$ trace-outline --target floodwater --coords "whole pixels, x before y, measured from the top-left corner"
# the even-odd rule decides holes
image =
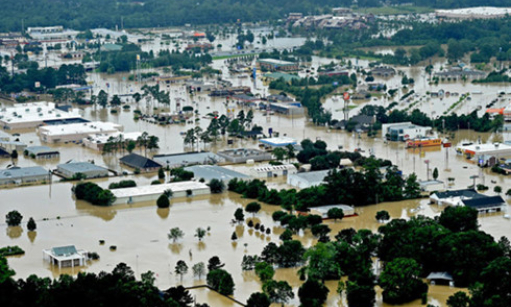
[[[118,262],[126,262],[138,275],[149,270],[157,274],[156,285],[161,288],[182,284],[186,286],[206,283],[192,277],[191,266],[199,261],[206,262],[212,255],[218,255],[234,278],[236,285],[235,298],[244,302],[252,292],[260,291],[261,285],[254,272],[241,272],[241,261],[244,254],[259,254],[267,242],[276,242],[283,229],[271,220],[271,214],[280,207],[265,205],[254,218],[273,231],[267,236],[241,225],[230,225],[236,208],[251,201],[233,193],[172,200],[171,209],[159,209],[151,202],[102,208],[74,200],[71,191],[72,183],[59,182],[55,176],[51,185],[10,188],[0,190],[0,217],[15,209],[24,215],[23,227],[8,228],[4,223],[0,225],[0,245],[18,245],[27,252],[23,257],[9,257],[9,263],[17,273],[16,277],[24,278],[32,274],[54,277],[67,273],[111,271]],[[306,117],[290,117],[275,115],[267,118],[265,113],[255,110],[253,123],[299,140],[304,138],[325,140],[333,151],[341,146],[345,150],[361,149],[364,155],[372,154],[397,164],[404,174],[417,173],[420,179],[426,179],[428,175],[426,160],[429,160],[429,175],[435,167],[439,169],[439,179],[448,182],[447,177],[456,177],[453,188],[464,188],[472,183],[470,175],[479,175],[477,183],[484,183],[490,187],[488,195],[496,184],[507,190],[510,185],[509,179],[479,168],[456,154],[454,148],[440,148],[433,150],[406,150],[403,143],[384,143],[380,135],[373,139],[364,136],[314,126]],[[83,116],[90,120],[112,121],[123,125],[126,132],[145,131],[160,138],[160,150],[150,153],[173,153],[192,150],[183,144],[182,132],[196,126],[196,123],[162,126],[140,120],[134,122],[132,110],[138,107],[145,113],[176,111],[176,103],[181,99],[181,106],[192,106],[199,110],[198,125],[205,129],[210,122],[202,116],[214,111],[226,113],[225,98],[210,98],[204,93],[190,97],[183,85],[173,85],[164,89],[170,92],[171,104],[167,107],[143,100],[137,105],[130,100],[131,110],[111,114],[109,108],[81,107]],[[374,217],[378,210],[387,210],[393,218],[406,218],[418,214],[433,216],[439,213],[439,209],[428,205],[426,200],[412,200],[357,208],[358,217],[345,218],[340,222],[327,221],[334,235],[341,229],[351,227],[376,231],[380,225]],[[117,161],[122,153],[102,155],[98,152],[75,144],[44,144],[59,149],[61,155],[58,159],[40,160],[20,157],[16,164],[23,166],[40,165],[48,169],[72,159],[81,161],[92,160],[97,164],[116,170],[122,170]],[[480,90],[484,93],[463,104],[460,110],[469,112],[475,105],[508,89],[499,85],[474,85],[461,82],[429,86],[422,68],[400,68],[417,81],[413,89],[419,94],[418,100],[428,91],[442,89],[462,93]],[[98,252],[101,258],[82,268],[62,269],[51,267],[43,261],[41,250],[73,243],[77,248]],[[142,85],[126,81],[128,74],[109,75],[94,73],[88,77],[94,84],[94,93],[104,88],[110,95],[133,93],[140,90]],[[503,235],[510,236],[511,222],[499,214],[479,218],[481,228],[497,238]],[[255,84],[250,78],[240,78],[230,74],[222,60],[213,62],[213,67],[222,69],[224,79],[229,80],[235,85],[251,86],[254,93],[264,96],[269,94],[267,87],[258,79]],[[450,136],[453,144],[468,141],[490,142],[498,139],[509,140],[509,134],[478,133],[471,131],[458,131]],[[430,286],[428,303],[444,307],[447,297],[460,289],[441,286]],[[441,114],[452,102],[448,99],[424,99],[416,106],[425,112]],[[197,300],[207,302],[212,306],[232,306],[231,302],[207,290],[199,289],[191,291]],[[300,282],[294,269],[277,269],[276,278],[288,281],[294,288],[296,295]],[[327,282],[330,291],[327,306],[347,306],[345,299],[336,294],[337,282]],[[331,97],[325,100],[325,108],[332,111],[334,118],[342,119],[342,102]],[[34,129],[8,132],[21,133],[20,140],[30,145],[39,145],[40,141]],[[166,235],[171,227],[180,227],[185,233],[185,237],[175,244],[169,243]],[[182,280],[173,273],[177,260],[185,260],[190,269]],[[126,177],[136,179],[138,185],[147,185],[157,177],[154,173]],[[228,147],[225,137],[215,144],[201,145],[206,150],[216,151]],[[201,243],[193,235],[196,227],[211,228],[209,233]],[[296,237],[308,247],[315,243],[309,231]],[[257,147],[258,143],[250,140],[235,140],[233,147]],[[28,232],[25,222],[32,216],[37,222],[37,232]],[[389,88],[400,87],[401,75],[386,80]],[[95,179],[103,187],[122,178]],[[311,65],[316,66],[333,61],[314,57]],[[385,105],[393,100],[381,98],[370,102]],[[282,179],[269,183],[277,187],[287,187]],[[243,108],[231,102],[227,107],[237,112]],[[356,102],[353,114],[369,101]],[[10,159],[0,159],[0,168],[12,163]],[[233,243],[230,239],[235,230],[240,240]],[[417,301],[404,306],[419,306],[421,302]],[[383,306],[379,291],[377,306]],[[297,297],[289,305],[298,306]],[[111,251],[109,246],[117,246],[117,251]],[[357,65],[368,65],[362,59]],[[99,245],[99,240],[106,240],[104,245]]]

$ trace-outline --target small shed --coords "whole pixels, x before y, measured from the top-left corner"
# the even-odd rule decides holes
[[[66,267],[84,266],[87,259],[87,252],[84,250],[77,250],[73,244],[68,246],[56,247],[49,249],[43,250],[43,259],[50,263],[52,265],[57,265],[59,268]]]

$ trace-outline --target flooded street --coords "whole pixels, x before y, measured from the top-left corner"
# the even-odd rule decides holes
[[[57,278],[61,274],[77,274],[80,270],[90,272],[110,271],[120,262],[126,262],[138,275],[150,270],[156,273],[156,286],[163,289],[180,284],[187,286],[204,284],[205,280],[194,279],[191,269],[181,280],[173,271],[177,260],[184,260],[190,268],[194,263],[205,262],[216,254],[226,264],[225,269],[232,274],[236,285],[234,297],[243,302],[253,293],[261,290],[261,283],[253,271],[245,272],[241,270],[241,262],[244,255],[260,254],[267,242],[278,242],[283,229],[271,219],[271,214],[281,207],[264,205],[254,219],[272,230],[271,235],[264,235],[245,225],[230,225],[235,209],[252,201],[230,192],[217,195],[172,199],[170,209],[157,209],[154,202],[141,202],[134,205],[120,205],[109,207],[97,207],[83,201],[74,200],[71,190],[73,183],[62,182],[54,175],[52,184],[0,189],[0,246],[19,245],[27,254],[19,257],[9,257],[9,264],[16,272],[16,278],[25,278],[32,274]],[[282,135],[298,139],[324,140],[332,151],[341,148],[346,151],[362,150],[362,154],[390,160],[407,175],[414,172],[424,181],[428,175],[426,160],[430,160],[429,175],[436,166],[439,171],[439,179],[447,183],[449,177],[455,177],[453,188],[465,188],[473,183],[469,176],[478,175],[477,182],[490,186],[487,194],[492,195],[494,186],[499,185],[505,191],[511,187],[511,181],[508,177],[496,175],[456,155],[454,147],[422,150],[405,149],[405,143],[384,143],[380,134],[374,139],[361,135],[314,126],[306,117],[267,116],[262,111],[254,110],[253,124],[263,127],[265,133],[271,128]],[[169,107],[142,100],[138,106],[130,100],[131,109],[112,114],[110,110],[87,106],[80,106],[83,117],[89,120],[108,121],[123,125],[125,132],[145,131],[160,138],[160,149],[149,154],[177,153],[192,150],[183,143],[182,132],[196,126],[196,122],[164,126],[133,119],[133,110],[139,108],[143,113],[174,112],[181,98],[181,106],[192,106],[198,110],[198,125],[205,129],[211,120],[202,117],[213,112],[226,113],[225,98],[208,97],[204,92],[191,98],[183,85],[173,85],[163,89],[170,92],[171,102]],[[459,106],[459,113],[469,113],[479,105],[484,105],[497,97],[498,92],[508,92],[507,87],[455,82],[429,86],[423,69],[401,68],[417,81],[413,89],[419,94],[417,108],[436,118],[458,98],[430,99],[423,97],[427,91],[442,90],[461,93],[479,91],[484,92]],[[380,204],[356,208],[358,216],[346,218],[339,222],[327,221],[332,236],[342,229],[348,228],[377,230],[380,225],[375,218],[376,211],[387,210],[393,218],[408,218],[418,214],[434,217],[441,209],[428,205],[427,199]],[[60,158],[45,160],[35,160],[20,155],[17,164],[21,166],[41,166],[53,170],[56,165],[70,160],[91,161],[114,170],[124,170],[118,163],[121,153],[103,155],[99,152],[80,145],[70,144],[43,144],[60,150]],[[78,248],[98,253],[101,259],[79,269],[58,269],[43,261],[42,251],[56,246],[74,245]],[[94,92],[104,89],[111,95],[139,92],[142,85],[126,81],[128,74],[111,75],[94,73],[88,77],[94,84]],[[481,228],[497,239],[501,236],[511,237],[511,221],[500,214],[479,217]],[[254,83],[251,79],[230,75],[222,60],[215,60],[212,66],[223,71],[223,79],[231,81],[234,86],[251,86],[254,94],[264,96],[271,93],[259,78]],[[453,133],[452,145],[462,142],[492,142],[498,139],[511,140],[509,133],[495,134],[461,130]],[[444,307],[448,297],[461,289],[444,286],[429,286],[428,304]],[[237,306],[232,302],[204,288],[190,291],[198,302],[206,302],[211,306]],[[228,145],[225,137],[215,144],[200,145],[203,149],[215,152],[227,148],[258,148],[258,141],[235,139],[234,145]],[[301,283],[296,273],[298,269],[277,269],[275,279],[288,281],[294,288],[296,297],[287,306],[298,306],[297,289]],[[140,187],[158,178],[156,173],[93,180],[103,187],[123,179],[134,179]],[[346,299],[336,293],[337,281],[328,281],[327,285],[330,290],[326,306],[347,306]],[[3,217],[14,208],[24,216],[22,227],[6,227]],[[37,130],[8,131],[20,134],[19,139],[29,145],[41,145]],[[342,102],[329,97],[325,102],[325,109],[332,111],[334,119],[342,119]],[[167,237],[169,229],[177,226],[185,232],[184,238],[176,243],[170,243]],[[371,101],[353,102],[357,105],[352,114],[368,103],[387,105],[394,100],[378,98]],[[303,235],[294,237],[308,247],[316,242],[308,229]],[[197,227],[211,228],[201,243],[193,236]],[[400,87],[401,76],[397,75],[385,81],[389,89]],[[31,216],[37,223],[37,232],[27,232],[26,223]],[[333,60],[313,57],[313,66],[329,63]],[[382,303],[381,290],[377,289],[377,306],[388,306]],[[0,159],[0,168],[4,168],[13,162],[9,159]],[[506,95],[495,107],[507,104],[510,96]],[[242,110],[241,106],[230,101],[229,109]],[[283,188],[289,188],[281,180],[270,184]],[[230,240],[233,231],[239,236],[237,243]],[[402,306],[420,306],[419,300]],[[275,47],[287,47],[286,43],[273,43]],[[227,39],[221,44],[232,45],[231,40]],[[110,246],[117,246],[115,251],[110,251]],[[217,80],[208,79],[212,84]],[[362,61],[358,65],[368,65]]]

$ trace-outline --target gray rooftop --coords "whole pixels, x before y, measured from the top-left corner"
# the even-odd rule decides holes
[[[305,180],[311,183],[323,182],[324,178],[328,175],[329,171],[330,170],[322,170],[320,171],[302,172],[297,174],[289,175],[290,177],[293,176],[301,178],[299,179]]]
[[[226,182],[230,180],[235,178],[242,179],[250,179],[250,177],[244,174],[223,167],[212,165],[196,165],[190,166],[185,168],[185,170],[194,172],[194,177],[198,179],[203,178],[207,181],[214,179],[222,180]]]
[[[192,165],[195,164],[215,164],[219,162],[224,162],[223,158],[213,153],[209,152],[199,152],[197,153],[189,153],[167,154],[157,155],[153,156],[154,160],[164,166],[168,165],[171,167]]]
[[[72,245],[68,246],[56,247],[52,248],[52,253],[56,256],[69,256],[77,253],[77,251],[74,245]]]
[[[90,171],[93,171],[106,170],[106,169],[100,166],[87,162],[72,162],[68,163],[62,164],[57,165],[57,167],[70,172],[77,173],[81,172],[82,173]]]
[[[19,167],[15,167],[8,169],[0,170],[0,179],[15,179],[24,177],[48,175],[49,174],[48,170],[45,169],[39,166],[35,166],[33,167],[25,167],[23,168]]]
[[[37,155],[47,153],[58,153],[58,150],[47,146],[31,146],[24,149],[29,153],[30,156],[32,154]]]

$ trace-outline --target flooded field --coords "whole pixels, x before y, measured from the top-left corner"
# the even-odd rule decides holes
[[[265,205],[254,219],[272,230],[271,235],[264,235],[244,225],[230,224],[235,209],[251,201],[233,193],[189,198],[173,199],[170,209],[157,209],[153,201],[109,207],[97,207],[74,199],[71,190],[73,183],[61,182],[54,176],[52,185],[0,189],[0,218],[15,208],[25,217],[22,227],[8,227],[0,220],[0,245],[18,245],[27,252],[23,257],[9,257],[9,263],[21,279],[33,274],[57,278],[61,274],[77,274],[80,270],[90,272],[110,271],[120,262],[124,262],[133,268],[137,276],[149,270],[156,273],[156,285],[161,289],[180,284],[187,286],[204,284],[205,280],[194,279],[190,271],[182,280],[172,272],[177,261],[182,259],[190,266],[216,255],[226,264],[226,270],[232,274],[236,284],[234,298],[245,302],[250,294],[260,290],[261,284],[254,272],[242,272],[241,265],[243,255],[259,254],[267,242],[278,242],[283,229],[271,219],[271,214],[280,207]],[[493,194],[493,186],[500,185],[505,192],[511,185],[509,177],[495,175],[456,155],[454,147],[423,150],[406,150],[403,143],[385,143],[379,135],[374,139],[361,135],[314,126],[306,117],[267,116],[263,112],[255,110],[253,123],[263,127],[265,132],[270,128],[283,135],[298,139],[324,140],[332,151],[341,147],[345,151],[361,150],[363,154],[391,160],[407,175],[415,172],[421,180],[428,178],[428,167],[424,161],[429,160],[429,175],[436,166],[439,171],[439,179],[447,182],[449,177],[456,177],[452,188],[464,188],[473,183],[469,176],[478,175],[477,183],[483,183],[490,187],[488,194]],[[164,89],[170,92],[170,107],[142,101],[137,105],[131,101],[131,110],[121,110],[116,114],[110,113],[110,108],[81,107],[83,117],[90,120],[109,121],[124,125],[124,132],[143,131],[158,136],[160,149],[148,154],[175,153],[192,150],[183,141],[181,133],[197,125],[192,123],[163,126],[140,120],[134,121],[132,111],[137,108],[148,114],[178,109],[176,103],[180,100],[182,106],[193,106],[198,112],[198,125],[205,129],[210,121],[202,116],[215,111],[226,114],[226,98],[211,98],[204,93],[191,97],[183,85],[173,85]],[[479,105],[484,105],[496,97],[499,92],[508,92],[507,87],[456,82],[429,85],[423,68],[398,68],[416,80],[413,89],[419,94],[417,107],[435,118],[453,103],[455,98],[429,99],[423,97],[427,91],[443,90],[460,93],[482,91],[457,109],[460,113],[469,113]],[[346,218],[339,222],[327,221],[333,235],[345,228],[377,230],[380,225],[375,218],[376,211],[387,210],[393,218],[407,218],[419,214],[435,217],[442,209],[429,206],[426,200],[394,202],[356,208],[358,216]],[[103,155],[97,151],[72,143],[66,144],[43,144],[59,149],[60,158],[48,160],[36,160],[20,156],[16,164],[22,166],[40,165],[48,169],[55,169],[56,165],[74,159],[80,161],[92,160],[97,164],[115,170],[129,170],[121,168],[118,163],[121,153]],[[98,252],[102,259],[89,263],[86,267],[59,269],[43,262],[42,249],[70,244],[80,249]],[[94,84],[94,92],[104,89],[111,95],[139,92],[142,85],[127,81],[128,74],[111,75],[94,73],[88,77]],[[223,60],[215,60],[212,66],[223,71],[222,77],[236,85],[251,86],[253,93],[264,96],[271,93],[259,78],[255,81],[230,74]],[[479,221],[482,229],[497,238],[511,234],[511,221],[498,214],[480,217]],[[457,131],[452,136],[453,145],[467,141],[487,143],[496,140],[511,140],[510,135]],[[235,306],[232,302],[206,289],[196,289],[191,292],[198,302],[207,302],[211,306]],[[430,286],[428,303],[438,306],[445,306],[446,298],[460,289],[443,286]],[[236,139],[233,145],[228,145],[225,136],[215,144],[201,144],[201,148],[215,152],[230,147],[258,147],[257,141]],[[276,269],[276,279],[289,281],[296,291],[301,283],[296,273],[297,269]],[[346,299],[336,293],[337,281],[329,281],[328,306],[347,306]],[[36,129],[8,132],[20,134],[19,139],[29,145],[41,145]],[[329,97],[323,106],[332,112],[335,119],[342,119],[342,101]],[[185,233],[184,238],[175,244],[168,242],[167,233],[172,227],[180,227]],[[147,185],[157,177],[156,173],[124,177],[136,180],[138,185]],[[309,231],[294,237],[309,247],[316,242]],[[201,243],[193,236],[197,227],[211,228],[208,234]],[[357,109],[368,103],[387,105],[393,100],[378,98],[369,101],[355,102]],[[384,80],[389,88],[401,87],[401,75]],[[122,179],[115,177],[95,180],[103,188]],[[37,232],[28,232],[25,223],[32,216],[37,222]],[[281,39],[269,46],[282,47],[292,46],[297,41],[285,42]],[[333,60],[313,57],[313,68]],[[270,185],[282,188],[287,187],[283,180],[275,180]],[[0,159],[0,168],[4,168],[13,162],[9,159]],[[227,107],[237,113],[242,107],[232,102]],[[495,107],[508,103],[510,97],[506,95]],[[230,240],[233,231],[239,236],[237,243]],[[378,290],[377,305],[382,307],[381,291]],[[288,306],[299,306],[297,296]],[[420,306],[420,302],[416,301],[403,306]],[[232,43],[230,38],[221,42],[226,46]],[[368,65],[367,61],[359,60],[357,65]],[[110,246],[117,246],[115,251],[110,251]],[[434,67],[439,68],[443,63],[437,63]],[[206,82],[216,83],[213,78]],[[407,107],[402,102],[400,108]]]

